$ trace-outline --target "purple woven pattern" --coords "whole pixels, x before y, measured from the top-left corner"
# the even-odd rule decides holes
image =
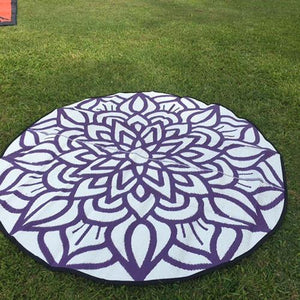
[[[72,269],[102,279],[114,281],[144,281],[187,277],[231,261],[248,252],[277,225],[284,207],[284,186],[280,156],[274,148],[251,123],[237,117],[224,107],[217,105],[207,105],[194,99],[153,92],[130,94],[120,94],[99,98],[92,98],[54,111],[33,125],[11,144],[0,161],[0,220],[6,231],[31,253],[53,267]]]

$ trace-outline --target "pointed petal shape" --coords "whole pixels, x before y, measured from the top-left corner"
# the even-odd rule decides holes
[[[81,128],[83,124],[87,123],[87,117],[82,112],[72,109],[66,108],[64,109],[60,109],[58,115],[59,125],[66,128],[72,128],[70,129],[77,128],[75,127]]]
[[[25,221],[24,225],[27,225],[34,222],[40,223],[53,219],[55,219],[60,215],[64,214],[70,207],[70,206],[67,200],[52,200],[54,201],[49,201],[43,204],[30,215],[25,219]]]
[[[155,259],[168,244],[171,238],[172,232],[170,227],[165,223],[157,220],[151,216],[150,215],[147,219],[154,227],[156,232],[157,240],[156,246],[152,257],[152,260]]]
[[[191,116],[190,121],[190,122],[204,126],[210,127],[215,126],[219,119],[219,110],[217,105],[211,105],[213,106],[208,106],[207,108],[200,112],[198,112]]]
[[[195,195],[193,194],[200,195],[207,195],[208,193],[207,187],[204,185],[203,181],[196,176],[194,175],[189,175],[187,176],[191,181],[191,183],[190,184],[186,184],[182,183],[175,184],[176,188],[177,188],[182,191],[191,195]]]
[[[95,221],[100,225],[108,223],[109,224],[115,221],[120,220],[125,217],[128,213],[128,212],[127,208],[123,207],[122,207],[118,210],[112,212],[107,210],[100,211],[95,209],[93,203],[93,199],[89,199],[84,201],[84,213],[88,220]]]
[[[108,248],[101,248],[103,249],[92,250],[83,252],[78,254],[71,257],[67,263],[67,266],[78,265],[82,267],[84,270],[84,265],[88,265],[87,266],[88,269],[90,265],[101,265],[111,260],[113,256],[112,255],[112,254]]]
[[[180,262],[188,268],[200,268],[200,266],[205,267],[202,265],[207,265],[211,264],[211,261],[207,257],[202,254],[196,254],[198,253],[188,251],[175,245],[173,246],[172,246],[168,253],[169,257],[177,262],[180,258]]]
[[[126,237],[125,236],[129,226],[133,223],[136,219],[132,214],[129,218],[124,221],[113,228],[111,234],[111,239],[112,241],[114,246],[117,250],[122,256],[122,257],[128,261],[129,261],[126,251],[126,247],[125,249],[126,244],[125,241],[126,241]]]
[[[199,204],[196,198],[194,197],[190,197],[192,198],[186,198],[185,201],[185,207],[175,210],[167,210],[163,209],[160,207],[156,207],[155,210],[154,210],[157,216],[164,220],[174,221],[178,220],[183,221],[183,220],[187,220],[195,216],[198,212],[199,208]]]
[[[44,244],[47,248],[47,252],[49,252],[53,258],[56,264],[59,264],[64,252],[64,247],[63,242],[61,238],[60,233],[57,229],[56,231],[50,231],[46,232],[43,236],[43,240]]]
[[[237,237],[237,234],[235,230],[231,228],[229,228],[223,227],[218,237],[216,247],[217,252],[220,259],[221,261],[230,250],[230,249],[232,245],[235,241]],[[232,256],[234,253],[231,254],[231,255]]]
[[[106,228],[95,225],[91,225],[80,220],[79,222],[71,226],[66,229],[66,236],[69,244],[67,249],[69,249],[68,254],[70,254],[80,249],[89,248],[87,247],[102,245],[105,241],[105,234]]]
[[[141,267],[143,264],[149,250],[150,242],[150,232],[146,225],[142,224],[138,224],[133,231],[131,238],[131,247],[133,254],[134,257],[138,266]]]
[[[76,189],[74,196],[76,198],[80,198],[84,197],[84,198],[92,196],[95,196],[104,193],[107,189],[107,187],[96,187],[92,184],[93,182],[93,178],[88,178],[90,179],[86,179],[81,182]]]
[[[164,196],[170,199],[171,193],[170,179],[168,173],[164,171],[162,171],[162,178],[163,180],[161,185],[160,183],[160,185],[153,181],[145,177],[144,179],[143,179],[146,184]]]

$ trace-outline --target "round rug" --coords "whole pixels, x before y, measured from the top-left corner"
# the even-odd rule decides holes
[[[248,254],[268,236],[277,227],[285,207],[283,174],[280,155],[276,150],[250,122],[237,117],[227,109],[217,104],[207,105],[194,99],[155,92],[139,93],[121,93],[99,98],[91,98],[56,110],[35,123],[10,145],[0,160],[0,220],[6,233],[37,259],[58,270],[74,271],[99,279],[117,282],[144,282],[192,277],[224,265]]]

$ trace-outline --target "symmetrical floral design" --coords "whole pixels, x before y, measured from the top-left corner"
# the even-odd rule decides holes
[[[74,269],[101,279],[120,281],[140,281],[184,277],[192,275],[232,260],[250,250],[266,235],[273,230],[281,216],[284,204],[284,190],[280,157],[270,143],[266,141],[254,126],[219,105],[207,105],[190,98],[180,98],[172,95],[149,92],[132,94],[118,94],[101,98],[93,98],[56,110],[36,123],[11,144],[0,161],[0,219],[7,232],[32,253],[52,266]]]

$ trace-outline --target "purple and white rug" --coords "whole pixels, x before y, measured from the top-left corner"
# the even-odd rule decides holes
[[[55,110],[29,128],[9,146],[0,161],[0,219],[4,231],[37,259],[56,269],[75,271],[100,279],[118,282],[144,282],[192,277],[233,261],[249,253],[277,227],[285,207],[283,174],[280,155],[276,150],[251,123],[237,117],[229,110],[219,105],[207,105],[194,99],[153,92],[140,93],[122,93],[100,98],[92,98]]]

